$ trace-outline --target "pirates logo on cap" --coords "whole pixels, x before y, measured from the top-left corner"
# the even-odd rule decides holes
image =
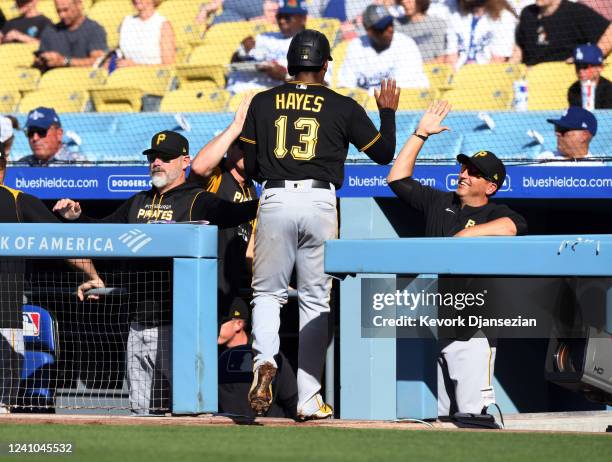
[[[481,151],[477,153],[472,157],[486,157],[488,154],[488,152],[486,151]]]

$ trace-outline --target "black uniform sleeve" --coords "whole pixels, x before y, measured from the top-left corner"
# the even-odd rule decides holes
[[[50,211],[47,208],[41,200],[29,194],[21,193],[17,198],[17,206],[22,222],[31,223],[58,223],[61,221]]]
[[[243,128],[242,132],[239,138],[241,142],[243,151],[245,156],[245,169],[246,173],[249,178],[257,178],[257,160],[256,156],[257,152],[256,147],[256,126],[254,112],[255,102],[256,98],[254,98],[251,103],[247,113],[246,119]]]
[[[419,211],[424,212],[428,210],[434,202],[449,194],[424,185],[410,177],[398,180],[390,182],[389,186],[396,195],[399,198],[409,206]]]
[[[365,152],[371,159],[380,164],[388,164],[393,158],[395,151],[396,138],[395,133],[395,112],[390,109],[385,109],[380,111],[381,123],[381,128],[379,133],[365,111],[364,108],[355,103],[351,115],[351,120],[349,126],[349,141],[357,147],[361,151]]]
[[[80,223],[110,223],[125,224],[130,223],[129,217],[129,213],[130,205],[133,199],[134,198],[130,198],[121,205],[116,211],[109,215],[105,217],[100,219],[96,219],[83,214],[76,221]]]
[[[489,215],[488,220],[489,221],[505,217],[509,218],[514,222],[517,229],[517,235],[523,235],[527,234],[527,223],[524,217],[503,204],[498,204],[492,211]]]
[[[234,227],[254,219],[257,213],[258,205],[258,200],[254,200],[243,202],[232,202],[224,200],[213,194],[203,191],[196,196],[192,205],[191,214],[191,220],[205,220],[222,228]]]

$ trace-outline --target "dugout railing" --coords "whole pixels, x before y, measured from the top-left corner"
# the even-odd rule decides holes
[[[171,410],[173,414],[194,414],[217,411],[217,230],[216,226],[186,224],[120,225],[86,224],[4,224],[0,229],[0,258],[14,257],[30,259],[82,258],[101,259],[116,261],[134,258],[145,259],[172,258],[171,294],[173,335],[172,340],[172,405]],[[122,390],[109,391],[109,397],[125,396],[124,386]],[[91,393],[81,386],[79,393]]]

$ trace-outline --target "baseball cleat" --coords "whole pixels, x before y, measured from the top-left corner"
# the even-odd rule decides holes
[[[322,398],[320,394],[316,394],[311,400],[309,400],[305,406],[298,410],[298,419],[301,421],[316,420],[320,420],[329,418],[333,417],[333,411],[332,407],[325,403]],[[310,406],[314,407],[313,412],[307,412],[307,411]]]
[[[277,369],[270,363],[267,362],[262,364],[254,370],[254,377],[248,396],[249,403],[251,407],[256,413],[258,415],[262,415],[266,413],[271,405],[273,400],[272,387],[272,382],[276,374]]]

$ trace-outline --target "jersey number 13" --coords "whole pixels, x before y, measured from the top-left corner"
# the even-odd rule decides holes
[[[295,145],[291,146],[289,152],[286,146],[286,136],[288,120],[287,116],[284,115],[275,120],[276,134],[276,146],[273,152],[277,158],[284,158],[288,151],[295,160],[309,160],[315,157],[315,150],[317,142],[317,135],[319,127],[319,123],[315,118],[301,117],[294,122],[294,129],[299,132],[299,145]]]

